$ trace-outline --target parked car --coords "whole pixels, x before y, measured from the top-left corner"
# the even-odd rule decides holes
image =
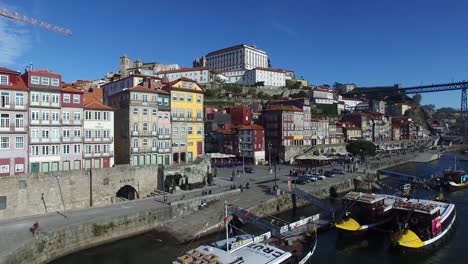
[[[336,174],[331,171],[325,171],[324,175],[327,177],[331,177],[329,178],[335,177],[338,175]]]
[[[296,179],[292,180],[292,183],[295,184],[303,185],[307,183],[308,181],[306,177],[300,176],[302,177],[296,177]]]
[[[307,174],[302,177],[306,177],[308,181],[309,182],[313,182],[317,181],[317,178],[310,174]]]
[[[255,173],[255,170],[251,167],[245,167],[244,170],[246,173]]]
[[[343,174],[341,175],[345,174],[343,171],[343,170],[335,168],[330,171],[334,174]]]
[[[319,175],[318,178],[318,180],[322,180],[326,179],[326,176],[322,175]]]

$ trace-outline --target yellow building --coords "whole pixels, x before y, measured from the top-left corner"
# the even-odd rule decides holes
[[[181,78],[167,84],[166,89],[170,92],[171,108],[172,142],[173,163],[181,163],[190,162],[194,160],[199,156],[204,154],[204,122],[203,113],[204,91],[195,81],[187,78]]]

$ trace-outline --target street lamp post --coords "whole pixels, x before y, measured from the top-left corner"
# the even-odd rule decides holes
[[[269,162],[270,174],[272,174],[272,170],[271,159],[271,152],[272,146],[271,142],[268,143],[269,155]]]
[[[243,142],[241,138],[240,141],[240,151],[242,152],[241,156],[242,154],[242,173],[245,174],[245,158],[243,146]]]

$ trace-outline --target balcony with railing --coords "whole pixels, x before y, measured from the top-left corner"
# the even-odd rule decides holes
[[[7,104],[9,105],[0,106],[0,110],[25,110],[27,109],[25,105],[24,104],[20,105],[12,104]]]
[[[83,137],[79,136],[63,136],[61,138],[63,143],[64,142],[81,142],[83,141]]]
[[[133,136],[151,137],[155,137],[159,135],[158,134],[156,131],[145,130],[147,131],[144,130],[142,131],[132,131],[131,134]]]
[[[60,138],[56,137],[54,138],[48,137],[50,138],[39,138],[31,137],[30,140],[31,143],[60,143]]]
[[[84,138],[84,142],[111,142],[113,141],[113,137],[109,136],[103,137],[105,136],[95,137],[97,136],[94,136],[90,137],[86,137]]]
[[[141,100],[135,100],[131,99],[130,102],[130,106],[144,106],[153,107],[157,108],[158,107],[158,103],[154,101],[148,101],[144,102]]]
[[[96,151],[87,152],[83,152],[83,158],[100,157],[112,157],[114,155],[113,151],[109,151],[111,150],[107,151],[102,151],[94,152]]]

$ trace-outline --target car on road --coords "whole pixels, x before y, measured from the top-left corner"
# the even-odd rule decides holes
[[[295,184],[303,185],[307,183],[308,183],[308,179],[306,177],[302,176],[298,177],[295,178],[297,179],[292,180],[292,183]]]
[[[317,178],[310,174],[307,174],[302,177],[306,177],[308,181],[309,182],[313,182],[317,181]]]
[[[335,168],[330,171],[334,174],[339,174],[344,175],[345,173],[344,174],[343,170]]]
[[[327,177],[328,177],[332,178],[337,176],[340,174],[337,174],[331,171],[325,171],[324,175]]]
[[[245,167],[244,170],[246,173],[255,173],[255,170],[251,167]]]
[[[323,175],[319,175],[318,178],[318,180],[325,180],[327,177]]]

